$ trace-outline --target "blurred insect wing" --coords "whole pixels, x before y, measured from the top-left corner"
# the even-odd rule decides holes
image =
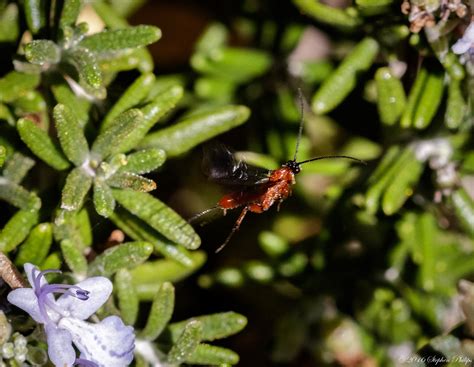
[[[233,152],[223,144],[215,143],[204,147],[203,168],[205,175],[212,181],[223,185],[236,187],[243,186],[251,186],[266,183],[269,179],[269,175],[271,171],[262,168],[249,165],[242,161],[236,159]]]

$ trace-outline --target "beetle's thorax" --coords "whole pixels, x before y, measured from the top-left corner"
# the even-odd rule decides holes
[[[273,171],[272,172],[270,176],[270,182],[274,182],[285,181],[289,183],[289,184],[293,184],[295,183],[295,179],[294,177],[295,175],[292,169],[285,165],[280,168]]]

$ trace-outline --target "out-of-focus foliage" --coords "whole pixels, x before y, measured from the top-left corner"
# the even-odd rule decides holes
[[[267,154],[239,152],[248,162],[272,169],[293,156],[299,118],[298,87],[307,96],[309,104],[304,106],[304,131],[298,161],[317,155],[346,154],[369,161],[367,167],[331,160],[306,164],[296,181],[293,203],[283,203],[279,214],[259,232],[259,255],[236,255],[244,249],[235,250],[227,265],[200,276],[199,283],[204,288],[226,287],[244,291],[257,286],[271,289],[291,305],[274,324],[272,361],[295,365],[309,353],[315,365],[400,365],[404,362],[429,366],[430,346],[453,362],[473,363],[472,333],[459,334],[454,329],[468,314],[460,312],[456,286],[462,278],[472,279],[474,270],[472,153],[473,91],[472,56],[457,56],[451,48],[459,38],[469,25],[472,13],[468,3],[450,3],[449,11],[442,5],[415,2],[405,3],[359,1],[344,10],[314,1],[294,1],[295,6],[307,17],[283,24],[256,5],[250,18],[236,20],[232,30],[251,43],[262,55],[255,57],[255,63],[247,62],[257,75],[264,50],[272,57],[272,65],[255,81],[240,79],[238,89],[225,62],[212,61],[221,75],[212,72],[202,53],[213,55],[213,43],[226,50],[228,34],[220,24],[210,26],[199,40],[191,65],[201,76],[195,83],[196,96],[215,101],[212,95],[227,96],[224,100],[241,101],[259,110],[259,116],[266,121],[264,143],[251,139],[254,149],[263,149]],[[241,247],[238,233],[229,246]],[[435,337],[452,330],[450,337]],[[240,231],[253,224],[244,222]],[[239,60],[251,57],[253,50]]]

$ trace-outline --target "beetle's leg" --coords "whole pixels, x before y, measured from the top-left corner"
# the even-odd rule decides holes
[[[282,203],[284,200],[282,199],[280,199],[277,204],[277,212],[281,211],[280,210],[280,207]]]
[[[260,214],[261,213],[264,211],[260,203],[254,203],[247,206],[249,211]]]
[[[224,242],[215,252],[216,253],[220,252],[227,244],[230,240],[233,235],[239,228],[245,216],[249,210],[248,206],[245,206],[242,211],[235,223],[230,233]]]

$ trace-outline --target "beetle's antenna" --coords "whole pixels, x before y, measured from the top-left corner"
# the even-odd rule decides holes
[[[294,157],[293,161],[296,161],[298,151],[303,130],[304,122],[304,99],[303,94],[301,88],[298,88],[298,97],[300,104],[300,124],[297,138],[295,150]]]
[[[364,161],[353,157],[341,155],[336,155],[332,156],[325,156],[317,157],[306,160],[299,162],[296,163],[299,165],[318,160],[327,159],[336,159],[340,158],[353,160],[359,163],[366,165],[367,163]]]
[[[239,228],[244,218],[248,211],[249,210],[247,206],[242,210],[242,211],[234,225],[234,226],[224,242],[215,252],[216,253],[220,252],[228,243],[234,234]]]
[[[216,205],[216,206],[210,208],[196,214],[187,220],[188,223],[192,223],[194,222],[201,217],[217,209],[220,209],[220,207]]]

